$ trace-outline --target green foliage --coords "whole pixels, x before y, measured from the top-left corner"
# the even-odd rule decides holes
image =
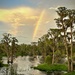
[[[0,67],[3,67],[3,63],[4,62],[0,61]]]
[[[75,72],[70,72],[65,74],[63,75],[75,75]]]
[[[52,59],[50,55],[48,55],[47,57],[46,55],[45,62],[45,63],[50,64],[52,63]]]
[[[2,56],[1,54],[0,57],[0,67],[3,67]]]
[[[4,67],[8,67],[10,65],[6,64],[3,64]]]
[[[60,56],[61,54],[60,50],[57,50],[55,53],[56,56]]]
[[[67,66],[62,64],[57,64],[49,65],[45,63],[46,64],[41,64],[36,67],[34,67],[34,68],[39,70],[48,72],[59,71],[67,71]]]
[[[6,64],[3,64],[3,63],[0,59],[0,67],[8,67],[10,65]]]

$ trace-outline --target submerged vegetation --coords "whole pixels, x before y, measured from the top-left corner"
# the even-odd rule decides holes
[[[44,34],[41,38],[39,38],[38,42],[33,42],[30,44],[22,44],[18,45],[17,43],[18,41],[15,37],[11,37],[11,35],[6,33],[4,34],[3,35],[3,39],[1,40],[0,47],[0,55],[2,59],[3,56],[7,56],[8,60],[7,61],[9,65],[10,61],[12,65],[14,57],[21,56],[19,55],[24,56],[28,55],[31,56],[36,57],[37,55],[41,55],[42,57],[42,62],[43,60],[42,64],[41,64],[36,67],[33,68],[38,69],[39,69],[39,70],[48,72],[53,71],[65,71],[71,72],[71,73],[72,74],[68,73],[64,74],[67,75],[74,75],[75,73],[75,72],[72,72],[70,71],[74,71],[74,66],[73,66],[75,63],[74,64],[75,60],[75,40],[74,42],[75,38],[75,29],[74,31],[75,25],[74,27],[75,23],[75,10],[68,9],[64,7],[59,7],[57,11],[56,11],[58,15],[58,19],[57,17],[55,20],[57,27],[58,28],[52,29],[50,28],[47,33],[48,34]],[[1,64],[2,64],[1,60],[0,63]],[[11,60],[8,59],[11,58]],[[43,64],[44,63],[46,64]],[[61,65],[62,64],[64,65]]]

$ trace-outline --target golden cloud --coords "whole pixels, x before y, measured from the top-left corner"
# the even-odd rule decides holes
[[[38,18],[38,15],[39,13],[37,8],[35,12],[35,9],[27,7],[22,7],[18,8],[12,9],[5,10],[7,9],[0,9],[0,21],[7,23],[9,23],[12,28],[12,30],[7,31],[15,35],[18,33],[18,29],[17,31],[18,27],[25,25],[28,25],[26,24],[30,25],[34,25],[36,22]]]
[[[29,25],[36,25],[37,22],[39,18],[40,14],[42,11],[42,10],[37,8],[37,9],[32,8],[28,7],[18,7],[20,8],[10,9],[0,9],[0,21],[7,23],[13,28],[8,31],[9,32],[14,35],[17,35],[18,33],[18,29],[20,26]],[[51,13],[47,10],[46,9],[44,16],[42,20],[41,25],[49,23],[49,22],[52,18],[52,14],[49,14]]]

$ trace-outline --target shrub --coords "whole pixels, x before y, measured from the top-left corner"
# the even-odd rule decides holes
[[[67,71],[67,66],[62,64],[55,64],[51,65],[44,63],[45,64],[41,64],[36,67],[34,67],[34,68],[39,70],[48,72],[59,71]]]

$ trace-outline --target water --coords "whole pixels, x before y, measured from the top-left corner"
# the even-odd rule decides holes
[[[27,56],[23,56],[23,57],[20,56],[15,59],[14,60],[14,68],[16,65],[17,69],[17,73],[20,75],[46,75],[46,73],[44,72],[38,71],[40,70],[35,70],[32,68],[30,67],[34,66],[38,66],[36,65],[40,64],[40,60],[41,56],[37,56],[36,59],[35,57],[33,61],[32,57]],[[7,58],[3,58],[3,63],[7,64],[5,63],[7,63]],[[0,75],[1,75],[1,74],[0,73]]]

